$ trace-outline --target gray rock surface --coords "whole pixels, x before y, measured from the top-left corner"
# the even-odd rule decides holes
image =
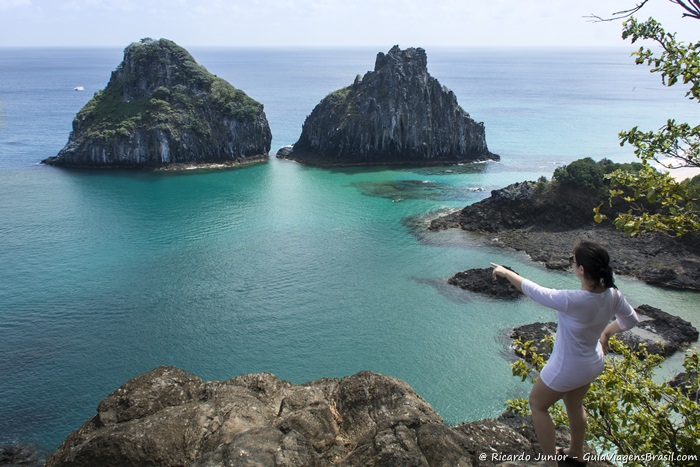
[[[401,164],[432,165],[491,159],[499,159],[487,149],[483,123],[477,123],[458,105],[456,96],[428,74],[426,52],[420,48],[401,49],[395,45],[387,54],[378,53],[374,70],[356,78],[352,85],[329,94],[313,110],[304,123],[301,136],[292,149],[284,148],[277,153],[279,157],[322,166]]]
[[[223,382],[202,380],[174,367],[160,367],[127,382],[99,404],[97,414],[69,436],[47,461],[47,466],[155,466],[178,465],[201,466],[330,466],[481,466],[506,465],[518,455],[533,460],[519,465],[533,465],[539,450],[529,420],[508,414],[498,418],[467,423],[454,427],[446,426],[438,414],[402,380],[369,372],[363,372],[341,379],[323,379],[300,385],[283,381],[270,374],[242,375]],[[558,428],[558,441],[563,444],[567,438],[566,429]]]
[[[152,168],[212,164],[235,165],[248,162],[267,160],[271,142],[271,133],[262,105],[197,64],[188,52],[171,41],[144,39],[125,48],[123,61],[112,74],[107,87],[96,94],[75,117],[68,143],[57,155],[44,160],[46,164],[75,167],[119,167]]]

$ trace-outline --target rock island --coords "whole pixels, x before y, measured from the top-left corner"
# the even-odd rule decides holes
[[[500,159],[487,148],[484,125],[473,120],[468,113],[459,106],[455,94],[443,86],[428,73],[426,51],[421,48],[410,48],[403,50],[395,46],[386,54],[380,52],[377,56],[374,70],[356,78],[353,84],[329,94],[313,110],[304,122],[301,136],[294,145],[283,148],[277,153],[278,157],[320,166],[399,164],[424,165],[438,165]]]
[[[213,75],[195,61],[185,49],[166,39],[154,40],[148,38],[131,44],[125,49],[123,61],[113,72],[106,88],[96,94],[76,115],[68,143],[57,155],[42,161],[47,164],[74,167],[91,167],[161,168],[182,165],[222,164],[229,165],[266,160],[270,149],[271,133],[262,105],[224,80]]]

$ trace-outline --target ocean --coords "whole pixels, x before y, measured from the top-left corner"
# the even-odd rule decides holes
[[[200,64],[264,104],[273,135],[270,162],[237,169],[166,172],[68,170],[40,165],[40,160],[56,154],[66,143],[74,116],[96,91],[103,89],[123,55],[119,48],[0,48],[0,444],[31,443],[48,452],[96,412],[97,403],[127,380],[161,365],[174,365],[206,380],[224,380],[243,373],[268,372],[295,383],[371,370],[406,380],[450,425],[500,415],[508,398],[526,395],[530,387],[509,374],[508,330],[518,325],[555,319],[554,313],[525,300],[505,302],[450,287],[445,281],[456,272],[500,262],[549,287],[579,287],[572,274],[547,270],[522,253],[485,245],[479,239],[459,231],[425,233],[419,224],[442,210],[464,207],[511,183],[551,176],[555,168],[582,157],[634,161],[632,149],[619,146],[617,132],[635,127],[657,129],[670,117],[697,123],[698,106],[685,98],[683,88],[666,88],[643,66],[635,66],[629,49],[484,49],[426,48],[429,72],[456,95],[461,106],[485,126],[489,150],[500,155],[502,161],[449,167],[413,168],[384,167],[319,169],[273,158],[276,150],[297,140],[304,119],[326,94],[352,83],[356,75],[372,70],[376,54],[390,48],[188,48]],[[654,288],[631,278],[620,277],[619,286],[633,305],[648,303],[700,325],[700,294]]]

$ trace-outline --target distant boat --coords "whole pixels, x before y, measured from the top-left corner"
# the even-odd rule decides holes
[[[84,87],[82,86],[76,86],[74,89],[74,91],[84,91]]]

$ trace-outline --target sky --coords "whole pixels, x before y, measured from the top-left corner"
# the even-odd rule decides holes
[[[170,39],[182,46],[213,46],[244,47],[267,46],[381,46],[386,48],[396,44],[404,47],[450,46],[493,47],[620,47],[627,43],[621,39],[621,22],[593,23],[584,17],[593,14],[604,16],[633,7],[640,0],[268,0],[0,0],[0,47],[45,46],[124,46],[145,37]],[[651,16],[662,22],[667,31],[675,31],[683,41],[696,41],[700,20],[681,19],[682,9],[668,0],[651,0],[637,16],[644,19]]]

